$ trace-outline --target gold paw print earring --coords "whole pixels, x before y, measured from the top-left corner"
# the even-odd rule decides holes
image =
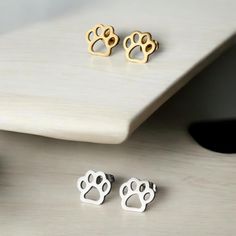
[[[108,25],[98,24],[96,25],[86,33],[86,39],[88,43],[88,50],[91,54],[95,55],[104,56],[110,56],[113,48],[114,47],[119,43],[119,37],[115,32],[113,27]],[[94,51],[94,46],[98,41],[102,41],[104,44],[106,48],[107,49],[103,52],[99,51]]]
[[[150,33],[146,32],[143,33],[139,31],[136,31],[132,33],[124,39],[123,44],[125,51],[126,57],[129,61],[139,63],[145,63],[149,60],[149,56],[155,52],[159,47],[159,43],[156,40],[152,39],[152,35]],[[141,59],[135,58],[131,56],[131,52],[137,47],[139,47],[141,52],[143,53],[143,58]]]

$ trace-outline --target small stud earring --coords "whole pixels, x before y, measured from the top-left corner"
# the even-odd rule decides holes
[[[110,56],[113,48],[119,43],[119,37],[115,32],[113,27],[108,25],[98,24],[96,25],[86,33],[86,39],[88,43],[88,50],[91,54],[95,55],[104,56]],[[94,51],[94,47],[95,45],[98,41],[102,41],[104,44],[106,48],[107,49],[103,52],[99,51]]]
[[[81,192],[80,197],[81,201],[97,205],[101,205],[104,201],[106,196],[110,193],[112,186],[112,184],[115,180],[114,176],[109,174],[105,174],[104,172],[100,171],[97,172],[90,170],[85,174],[85,176],[80,177],[77,182],[77,187],[80,192]],[[99,194],[99,199],[97,200],[88,199],[86,196],[90,191],[92,188],[96,188]]]
[[[149,56],[153,53],[159,48],[159,44],[156,40],[152,39],[152,35],[150,33],[146,32],[143,33],[139,31],[135,31],[124,39],[123,44],[123,46],[125,50],[126,57],[129,61],[139,63],[145,63],[149,60]],[[133,58],[131,57],[131,53],[135,47],[139,47],[141,52],[143,53],[143,59],[139,59]]]
[[[124,210],[139,212],[142,212],[146,210],[147,204],[154,200],[157,190],[157,189],[156,185],[151,182],[147,181],[142,181],[133,177],[126,182],[121,185],[120,189],[121,205]],[[135,195],[137,195],[139,199],[141,204],[140,208],[133,207],[129,207],[128,204],[129,199]]]

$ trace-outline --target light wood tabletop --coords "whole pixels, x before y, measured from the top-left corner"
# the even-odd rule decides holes
[[[229,155],[212,152],[202,148],[191,138],[187,131],[187,126],[191,121],[213,117],[208,107],[217,102],[218,108],[222,105],[212,97],[216,92],[216,86],[213,82],[218,81],[219,90],[222,82],[228,84],[229,88],[227,92],[231,99],[234,93],[232,84],[229,79],[229,61],[220,59],[215,65],[196,78],[187,86],[169,101],[135,132],[133,136],[126,142],[120,145],[108,145],[63,141],[36,136],[0,131],[0,236],[72,236],[105,235],[190,236],[234,236],[236,231],[236,154]],[[157,184],[159,189],[156,199],[149,206],[145,213],[135,213],[122,210],[118,193],[119,186],[131,177],[136,177],[149,180]],[[77,178],[90,169],[99,170],[115,175],[116,181],[111,192],[102,206],[95,206],[81,203],[76,185]],[[204,88],[210,86],[212,90],[207,94],[208,100],[204,100]],[[225,110],[225,106],[221,106],[225,115],[236,115]],[[230,99],[226,105],[230,106]],[[222,64],[226,66],[222,69]]]

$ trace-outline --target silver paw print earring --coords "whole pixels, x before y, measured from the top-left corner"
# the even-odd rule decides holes
[[[104,172],[100,171],[96,172],[92,170],[88,170],[85,176],[80,177],[77,182],[77,187],[81,194],[80,193],[80,198],[82,202],[98,205],[102,204],[104,201],[106,196],[110,193],[112,186],[112,184],[115,180],[114,176],[109,174],[105,174]],[[99,193],[99,198],[98,200],[88,199],[86,195],[93,189],[91,188],[96,188]]]
[[[142,181],[133,177],[126,182],[121,185],[120,189],[121,205],[124,210],[139,212],[143,212],[146,210],[147,204],[151,202],[155,197],[157,190],[157,189],[156,185],[151,182],[147,181]],[[139,199],[141,204],[140,208],[128,206],[128,202],[130,198],[135,195],[137,195]]]

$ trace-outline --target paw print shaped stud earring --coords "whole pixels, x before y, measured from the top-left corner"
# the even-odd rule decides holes
[[[119,37],[115,32],[114,28],[112,26],[100,24],[98,24],[96,25],[86,33],[86,39],[88,43],[88,50],[91,54],[95,55],[104,56],[110,56],[113,48],[119,43]],[[106,50],[103,52],[99,51],[95,51],[94,48],[95,44],[100,41],[101,41],[104,43]]]
[[[143,212],[146,210],[147,204],[154,200],[157,190],[157,189],[156,185],[151,182],[147,181],[142,181],[133,177],[126,182],[121,185],[120,189],[121,205],[124,210],[139,212]],[[133,196],[135,196],[136,194],[141,204],[140,208],[128,206],[129,199]]]
[[[155,52],[159,47],[159,43],[156,40],[152,39],[152,35],[151,34],[147,32],[143,33],[139,31],[135,31],[124,39],[123,44],[123,46],[125,50],[126,57],[129,61],[139,63],[144,63],[148,62],[149,58],[149,56]],[[135,58],[131,56],[132,51],[139,46],[140,51],[143,53],[143,58],[141,59]]]
[[[80,177],[77,182],[77,187],[79,190],[81,194],[80,193],[80,198],[82,202],[89,203],[97,205],[101,205],[104,201],[106,196],[110,193],[112,186],[112,184],[115,180],[114,176],[109,174],[104,174],[106,173],[99,171],[97,172],[90,170],[85,174],[85,176]],[[97,190],[99,194],[99,198],[97,200],[89,199],[88,199],[86,195],[94,188]]]

